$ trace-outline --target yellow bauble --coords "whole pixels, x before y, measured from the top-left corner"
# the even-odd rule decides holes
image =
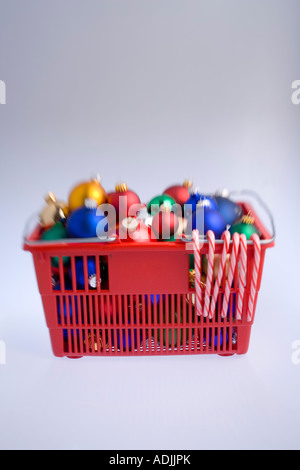
[[[98,206],[107,202],[107,195],[104,189],[100,183],[100,179],[98,178],[90,180],[92,181],[82,183],[76,186],[71,192],[69,196],[69,208],[71,212],[79,208],[84,206],[86,198],[97,201]]]

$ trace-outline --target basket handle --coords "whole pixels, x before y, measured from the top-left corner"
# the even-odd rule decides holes
[[[230,196],[242,196],[244,195],[253,197],[256,201],[263,209],[268,216],[271,224],[272,231],[271,235],[271,239],[268,240],[268,243],[275,241],[276,235],[276,231],[274,219],[272,212],[266,204],[255,191],[251,190],[241,190],[239,191],[230,191]]]

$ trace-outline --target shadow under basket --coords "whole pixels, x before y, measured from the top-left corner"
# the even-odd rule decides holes
[[[240,263],[238,257],[230,287],[225,270],[215,299],[215,306],[211,316],[198,313],[197,302],[212,302],[215,278],[209,287],[204,278],[197,293],[195,275],[195,247],[192,241],[159,242],[155,241],[139,243],[125,242],[117,240],[102,243],[98,240],[80,241],[40,242],[38,227],[24,240],[24,249],[32,253],[47,326],[49,330],[53,354],[58,357],[78,358],[85,356],[131,356],[217,354],[227,356],[235,354],[244,354],[248,351],[258,294],[260,288],[266,249],[274,246],[275,236],[270,235],[249,203],[241,202],[245,213],[251,212],[261,236],[261,249],[255,289],[251,288],[255,258],[255,245],[251,240],[247,244],[247,259],[242,303],[240,297],[241,290],[239,273]],[[210,249],[208,241],[204,239],[199,252],[204,268]],[[221,256],[225,241],[216,241],[214,249],[215,257]],[[234,246],[231,240],[228,251],[228,260],[232,255]],[[253,315],[249,318],[249,302],[252,302]],[[224,301],[227,307],[224,315]]]

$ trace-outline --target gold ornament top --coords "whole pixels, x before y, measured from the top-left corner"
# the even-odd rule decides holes
[[[183,184],[184,187],[188,189],[192,188],[193,186],[193,182],[190,180],[185,180]]]
[[[101,178],[100,174],[96,174],[95,176],[91,178],[91,182],[96,182],[101,183]]]
[[[242,223],[249,225],[254,225],[255,221],[254,217],[252,216],[250,212],[248,214],[243,216],[242,219]]]
[[[128,191],[128,187],[126,183],[119,183],[121,184],[117,184],[115,187],[116,192],[121,193],[126,192]]]
[[[55,195],[53,194],[55,193],[49,192],[47,196],[45,198],[46,203],[49,204],[51,203],[56,204],[57,200]]]

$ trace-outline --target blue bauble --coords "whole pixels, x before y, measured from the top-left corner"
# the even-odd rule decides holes
[[[83,258],[77,258],[75,262],[76,275],[77,287],[80,290],[85,288],[85,282],[84,263]],[[90,279],[92,283],[96,278],[96,265],[95,258],[93,257],[88,257],[87,260],[88,282],[88,284]],[[72,278],[72,270],[70,267],[69,274],[70,278]],[[90,287],[96,288],[95,284],[90,284]]]
[[[108,231],[108,225],[107,218],[104,213],[99,210],[95,208],[91,208],[84,206],[72,212],[69,218],[67,224],[67,230],[69,238],[95,238],[98,236],[103,236],[107,235]]]
[[[122,337],[122,347],[124,351],[126,351],[127,345],[127,343],[126,330],[117,330],[117,345],[118,349],[121,349],[121,344],[120,333]],[[132,330],[128,330],[128,349],[131,350],[132,346]],[[137,331],[136,328],[133,332],[134,344],[134,349],[138,348],[137,347]],[[112,330],[112,346],[114,346],[114,333]]]
[[[219,339],[220,343],[220,348],[223,344],[223,329],[220,329]],[[218,345],[218,334],[219,333],[215,332],[214,337],[214,345],[216,349]],[[212,344],[212,332],[210,329],[209,336],[209,345],[211,348]],[[227,334],[227,342],[228,340],[228,332]]]
[[[68,325],[74,326],[73,311],[73,306],[72,297],[69,295],[63,298],[63,302],[64,318],[65,324],[70,324]],[[58,324],[60,325],[62,324],[61,313],[61,302],[59,297],[57,297],[57,306]],[[75,308],[75,321],[78,325],[78,301],[76,296],[74,300]],[[68,342],[69,338],[68,329],[63,329],[63,335],[64,341]],[[65,282],[65,291],[72,290],[72,286],[69,282]],[[54,288],[54,290],[58,291],[62,290],[61,289],[59,282]],[[74,335],[73,328],[71,331],[71,338],[73,339]],[[68,301],[69,309],[69,316],[67,309],[67,303]],[[77,338],[79,335],[79,330],[75,330],[77,331]],[[82,313],[83,311],[83,304],[82,306]],[[69,317],[69,323],[68,320],[68,315]],[[83,323],[83,317],[82,320]]]
[[[217,202],[215,198],[211,196],[199,194],[200,193],[196,191],[190,195],[190,197],[186,202],[184,206],[184,211],[185,217],[189,217],[197,208],[197,205],[201,205],[205,210],[207,209],[218,210],[218,206]]]
[[[215,329],[209,329],[209,331],[208,335],[206,331],[204,331],[204,335],[203,342],[204,340],[204,345],[206,345],[206,336],[209,336],[208,337],[209,342],[208,346],[211,348],[212,347],[213,335],[213,330]],[[223,329],[220,329],[219,334],[219,344],[221,348],[223,344]],[[216,331],[214,331],[214,347],[217,348],[218,346],[218,332]],[[228,342],[229,336],[228,337],[228,332],[226,332],[226,342]]]
[[[156,303],[158,305],[159,305],[160,299],[160,294],[155,295],[151,294],[152,295],[146,295],[145,298],[146,305],[147,305],[148,301],[149,296],[151,300],[151,304],[154,305]],[[163,300],[165,299],[165,295],[162,296]]]
[[[192,230],[198,229],[201,234],[206,235],[209,230],[213,231],[216,239],[221,239],[223,233],[227,227],[226,223],[222,215],[218,211],[209,209],[204,209],[204,228],[202,222],[203,220],[203,208],[199,208],[191,215],[192,221]],[[203,234],[203,229],[205,230]]]
[[[63,332],[63,337],[65,342],[68,342],[69,340],[69,334],[67,329],[64,329]],[[74,330],[71,330],[71,338],[73,341],[74,337]],[[77,340],[79,340],[79,331],[78,329],[76,330],[77,336]]]
[[[65,290],[68,291],[72,291],[73,289],[72,290],[72,285],[70,281],[69,280],[65,280]],[[53,290],[56,291],[61,291],[61,286],[60,282],[58,282],[53,286]]]
[[[196,209],[197,203],[198,203],[200,199],[200,194],[197,192],[195,192],[190,195],[189,199],[185,202],[184,207],[184,214],[187,219]]]
[[[214,197],[206,195],[200,195],[200,200],[199,198],[198,205],[199,205],[205,209],[218,210],[218,205],[216,200]]]
[[[64,319],[66,324],[74,325],[73,324],[73,307],[72,298],[70,295],[63,298]],[[61,302],[59,297],[57,297],[57,303],[58,323],[62,325],[61,312]],[[75,312],[76,322],[78,322],[78,308],[77,297],[75,297]],[[68,320],[68,313],[66,300],[67,300],[69,309],[69,323]]]
[[[232,225],[242,218],[243,214],[243,210],[241,206],[237,204],[233,201],[228,198],[219,196],[216,196],[215,198],[218,205],[219,211],[221,213],[225,220],[227,225]]]

